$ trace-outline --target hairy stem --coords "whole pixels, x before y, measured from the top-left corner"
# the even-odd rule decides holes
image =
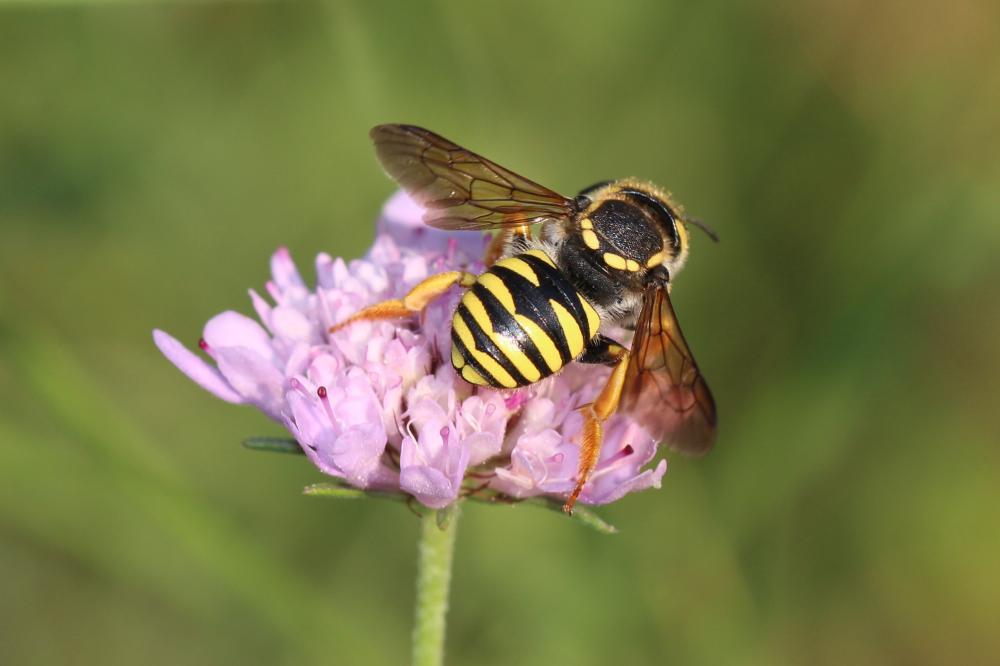
[[[450,509],[451,515],[439,517],[439,512],[429,510],[422,518],[421,535],[418,546],[418,566],[416,590],[415,619],[412,648],[412,666],[442,666],[444,658],[444,647],[448,601],[458,510],[456,505]]]

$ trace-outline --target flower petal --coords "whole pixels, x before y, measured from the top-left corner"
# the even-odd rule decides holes
[[[274,419],[280,420],[281,414],[285,405],[282,388],[284,377],[271,363],[249,349],[241,347],[216,349],[217,362],[219,370],[232,387],[249,402],[253,403]]]
[[[273,345],[270,337],[261,325],[249,317],[233,311],[225,311],[211,318],[204,327],[203,336],[211,349],[216,350],[228,347],[243,347],[251,350],[261,357],[270,360],[273,356]]]
[[[190,351],[174,338],[162,330],[154,329],[153,334],[154,342],[164,356],[193,381],[206,390],[227,402],[238,404],[245,402],[244,398],[227,382],[217,368],[211,366],[199,357]]]
[[[447,476],[437,469],[425,466],[417,466],[404,469],[400,472],[400,486],[402,490],[411,494],[419,501],[426,506],[437,509],[442,508],[454,501],[458,493],[458,488],[454,486]]]

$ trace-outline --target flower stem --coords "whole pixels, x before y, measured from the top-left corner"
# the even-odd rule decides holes
[[[418,546],[418,566],[416,590],[415,619],[412,641],[412,666],[439,666],[443,665],[447,607],[458,511],[455,505],[451,510],[451,515],[440,521],[438,511],[428,511],[422,518],[421,536]]]

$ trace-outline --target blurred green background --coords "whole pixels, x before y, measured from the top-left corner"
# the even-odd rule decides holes
[[[724,238],[717,247],[700,237],[674,293],[681,321],[721,406],[721,437],[707,459],[674,461],[661,491],[632,496],[601,511],[622,533],[608,538],[536,509],[469,506],[460,527],[448,642],[449,664],[876,664],[1000,663],[1000,394],[1000,113],[1000,13],[990,0],[926,3],[891,2],[477,3],[4,4],[0,9],[0,652],[2,664],[402,664],[408,658],[417,520],[397,504],[333,502],[302,497],[299,490],[322,476],[302,459],[244,451],[242,437],[281,431],[254,410],[226,405],[198,389],[157,354],[149,335],[156,326],[194,343],[206,318],[225,308],[252,312],[245,289],[263,285],[273,248],[286,243],[308,276],[316,252],[358,256],[370,241],[372,220],[392,188],[375,163],[366,132],[376,122],[403,121],[425,125],[565,193],[609,176],[637,175],[663,183]]]

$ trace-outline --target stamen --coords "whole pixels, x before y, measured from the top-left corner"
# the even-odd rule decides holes
[[[317,394],[321,401],[328,418],[332,424],[336,422],[328,396],[328,392],[325,386],[319,386],[317,390]]]
[[[306,390],[303,384],[297,379],[293,377],[293,378],[288,379],[287,383],[290,388],[298,392],[304,396],[308,396],[308,392]]]
[[[620,461],[628,457],[634,453],[634,449],[630,444],[626,444],[623,448],[607,459],[598,464],[590,478],[592,480],[602,475],[602,473],[606,471]]]
[[[211,358],[216,361],[216,356],[214,351],[203,337],[198,340],[198,347]]]

